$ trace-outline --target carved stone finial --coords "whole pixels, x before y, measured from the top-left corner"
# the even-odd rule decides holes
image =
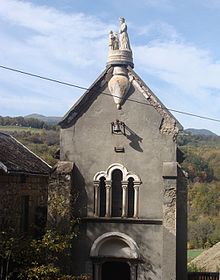
[[[108,60],[107,65],[126,65],[124,66],[130,65],[133,69],[133,64],[132,51],[131,51],[129,39],[127,31],[127,26],[125,22],[125,19],[121,17],[120,20],[119,34],[119,38],[118,39],[118,34],[116,32],[110,31],[109,36],[109,41],[108,46],[109,44],[109,49]]]
[[[113,96],[114,102],[116,103],[117,107],[117,109],[121,109],[121,106],[123,102],[124,98],[130,87],[130,83],[128,77],[127,69],[126,68],[117,66],[118,67],[114,67],[113,76],[108,83],[108,86],[110,91]]]

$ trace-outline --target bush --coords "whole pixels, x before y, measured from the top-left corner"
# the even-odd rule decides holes
[[[25,237],[23,236],[17,237],[11,233],[1,232],[0,235],[0,255],[2,276],[5,276],[5,279],[46,280],[53,280],[57,279],[64,280],[87,280],[89,276],[85,275],[77,277],[66,274],[63,268],[68,264],[69,254],[71,248],[72,238],[73,235],[69,234],[63,234],[54,230],[47,230],[45,234],[39,239],[34,239],[30,237]]]

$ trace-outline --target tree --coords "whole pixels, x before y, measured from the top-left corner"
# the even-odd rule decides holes
[[[212,221],[208,218],[202,218],[198,220],[196,221],[198,222],[189,222],[188,240],[189,240],[191,246],[189,247],[196,248],[203,248],[210,247],[212,244],[210,239],[210,235],[213,231],[214,227]]]
[[[71,218],[69,230],[57,226],[57,223],[48,225],[46,232],[39,238],[34,238],[30,236],[18,236],[14,231],[0,232],[0,262],[1,266],[0,275],[1,280],[15,279],[28,280],[89,280],[89,275],[74,276],[70,275],[69,271],[70,261],[70,251],[72,248],[72,241],[75,236],[76,231],[75,227],[79,221]],[[61,215],[64,219],[68,211],[67,206],[62,196],[57,195],[50,205],[51,210],[55,216]]]

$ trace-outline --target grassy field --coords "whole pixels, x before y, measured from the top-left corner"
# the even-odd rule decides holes
[[[12,126],[0,126],[0,131],[4,132],[8,133],[6,132],[11,132],[15,131],[19,132],[26,131],[30,131],[32,133],[38,133],[40,134],[45,130],[41,129],[34,128],[28,127]]]
[[[205,249],[190,249],[192,250],[188,250],[187,253],[187,258],[188,262],[189,262],[196,257],[201,254],[204,250]]]

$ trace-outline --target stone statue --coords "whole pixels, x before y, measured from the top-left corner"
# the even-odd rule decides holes
[[[127,26],[125,22],[125,20],[122,16],[120,19],[120,31],[119,29],[120,33],[120,49],[125,50],[131,50],[128,36],[127,31]]]
[[[115,32],[114,34],[111,30],[109,33],[109,49],[112,50],[117,50],[119,49],[118,34]]]
[[[128,65],[132,67],[133,68],[134,67],[132,55],[132,51],[130,47],[129,39],[127,31],[127,26],[123,17],[121,17],[120,20],[120,25],[118,34],[117,32],[110,31],[108,37],[108,49],[109,47],[107,65],[116,65],[114,66],[123,65]]]
[[[114,35],[112,31],[110,31],[109,34],[109,44],[108,42],[109,48],[110,50],[114,50],[113,49]]]
[[[114,44],[112,45],[114,45],[113,49],[116,50],[120,49],[119,48],[119,46],[118,33],[116,32],[114,32]]]

